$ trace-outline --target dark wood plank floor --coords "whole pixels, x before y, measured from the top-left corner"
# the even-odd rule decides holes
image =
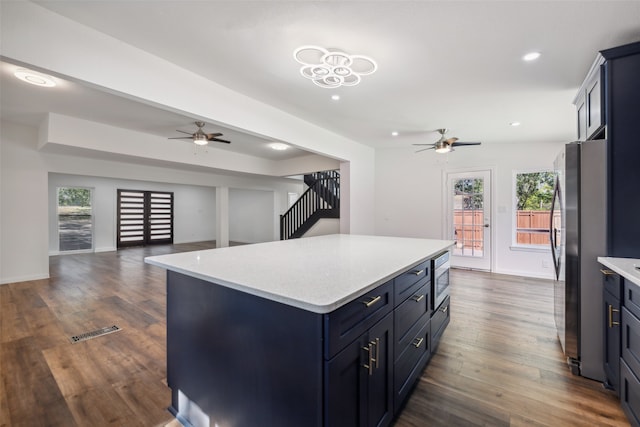
[[[66,255],[51,258],[51,279],[0,285],[0,426],[162,426],[174,420],[166,409],[170,402],[170,392],[166,384],[165,270],[142,263],[144,256],[214,247],[212,241],[196,244],[134,248],[109,253]],[[452,272],[452,320],[435,355],[395,426],[482,426],[525,425],[552,426],[575,425],[621,426],[628,425],[614,396],[598,383],[571,375],[565,365],[553,328],[552,305],[552,282],[456,270]],[[113,324],[122,327],[121,331],[77,344],[70,344],[69,337]]]
[[[441,340],[438,350],[425,370],[395,427],[424,426],[628,426],[618,400],[612,392],[604,389],[601,383],[572,375],[567,367],[555,330],[553,315],[553,281],[452,269],[451,321]]]

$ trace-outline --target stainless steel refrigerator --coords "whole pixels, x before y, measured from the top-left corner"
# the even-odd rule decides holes
[[[606,256],[607,224],[606,140],[592,140],[567,144],[555,161],[556,185],[551,217],[551,244],[557,280],[554,285],[554,315],[559,340],[572,372],[599,381],[604,381],[603,358],[603,292],[597,256]]]

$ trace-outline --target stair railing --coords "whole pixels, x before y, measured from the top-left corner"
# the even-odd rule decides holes
[[[308,182],[310,183],[309,187],[302,195],[280,218],[280,236],[281,240],[300,237],[307,231],[321,218],[339,218],[340,202],[340,188],[339,173],[335,171],[329,171],[325,172],[318,172],[312,175]]]

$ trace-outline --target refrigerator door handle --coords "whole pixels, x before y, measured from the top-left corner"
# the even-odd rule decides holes
[[[554,188],[554,195],[551,206],[550,211],[550,221],[549,228],[550,238],[551,252],[553,259],[554,267],[557,279],[559,279],[560,271],[560,260],[556,249],[557,247],[557,235],[558,229],[554,225],[554,215],[556,207],[556,201],[560,196],[559,181],[559,177],[556,177]]]

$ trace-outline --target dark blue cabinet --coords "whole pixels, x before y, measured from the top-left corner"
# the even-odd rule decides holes
[[[637,196],[637,182],[640,182],[640,170],[637,166],[640,155],[640,145],[638,138],[640,129],[640,42],[629,44],[601,51],[589,72],[575,100],[578,127],[577,136],[579,140],[600,139],[607,140],[607,245],[607,256],[620,257],[640,258],[640,221],[637,221],[637,213],[640,208],[640,200]]]
[[[637,184],[640,180],[640,169],[637,164],[640,157],[640,143],[638,138],[640,134],[640,77],[640,42],[601,51],[605,60],[603,66],[602,96],[606,133],[605,137],[608,141],[608,201],[607,205],[608,225],[607,256],[640,258],[640,224],[637,213],[640,209],[640,198],[638,194]]]
[[[167,380],[172,392],[171,412],[187,420],[208,418],[211,425],[318,427],[384,427],[390,425],[404,403],[431,356],[431,323],[432,291],[430,260],[427,259],[328,314],[315,313],[172,271],[167,272]],[[439,319],[440,331],[446,325]]]
[[[620,377],[621,336],[621,326],[620,299],[609,292],[604,290],[604,316],[605,320],[604,339],[604,368],[606,381],[605,386],[619,393]]]
[[[393,335],[393,315],[389,314],[350,344],[329,361],[325,362],[326,370],[325,397],[326,407],[325,426],[348,427],[380,427],[389,425],[393,417],[392,394],[391,386],[393,379],[392,351]]]

